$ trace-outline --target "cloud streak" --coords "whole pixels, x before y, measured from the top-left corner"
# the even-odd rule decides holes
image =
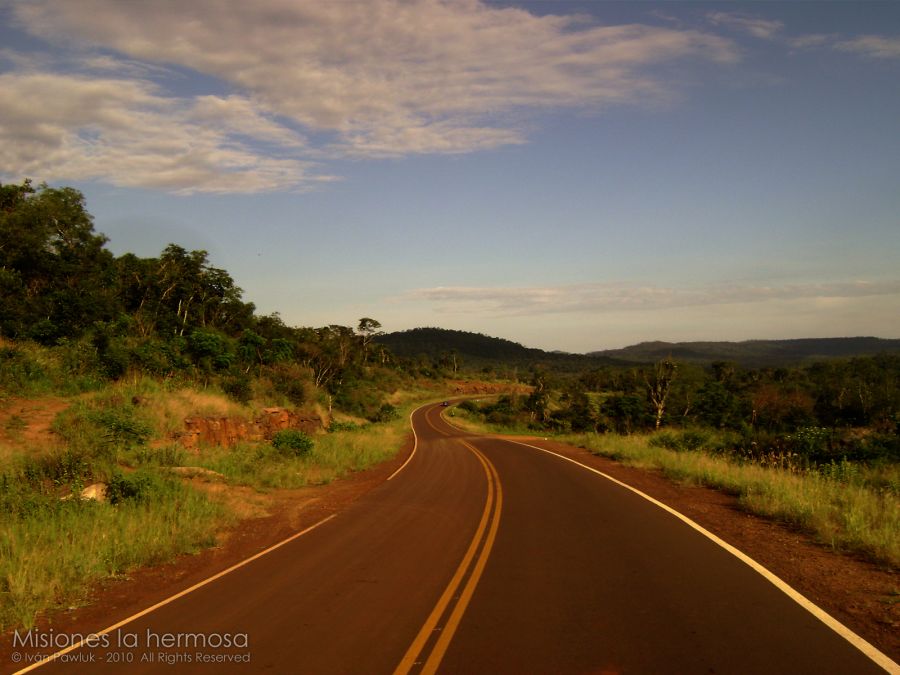
[[[590,283],[560,286],[507,288],[501,287],[437,287],[413,290],[404,296],[404,300],[427,302],[440,312],[508,316],[531,316],[568,313],[597,313],[636,310],[644,311],[677,308],[765,302],[776,300],[807,300],[811,302],[835,299],[847,299],[900,294],[900,280],[889,280],[771,286],[759,286],[731,284],[684,288],[614,283]]]
[[[54,67],[7,52],[5,60],[19,64],[4,80],[4,99],[27,92],[34,120],[30,126],[18,116],[0,130],[8,138],[23,131],[29,142],[2,157],[5,168],[52,178],[94,177],[120,184],[202,191],[278,189],[309,185],[317,179],[308,161],[311,157],[393,157],[427,153],[463,154],[528,141],[523,119],[540,110],[574,108],[593,111],[609,106],[666,100],[674,93],[663,71],[689,59],[726,65],[738,61],[738,49],[730,40],[699,30],[637,25],[601,26],[581,16],[537,16],[524,9],[491,7],[477,0],[402,2],[398,0],[315,2],[276,0],[236,3],[219,0],[157,0],[153,2],[13,0],[16,21],[29,32],[70,50],[66,68]],[[228,92],[192,98],[178,97],[162,89],[167,72],[212,77]],[[88,91],[98,93],[96,114],[90,117],[82,102]],[[138,119],[149,123],[150,141],[135,138]],[[72,122],[55,113],[45,117],[43,109],[77,111]],[[167,132],[172,140],[163,154],[154,148]],[[118,159],[126,154],[136,158],[134,172]],[[281,156],[259,145],[279,146]]]
[[[174,99],[160,95],[154,86],[141,80],[87,78],[45,73],[6,74],[0,75],[0,165],[23,175],[51,179],[58,177],[83,180],[98,179],[120,186],[157,188],[174,192],[254,192],[273,189],[287,189],[329,177],[316,175],[313,163],[259,153],[244,140],[248,137],[288,147],[303,147],[303,138],[269,119],[245,99],[206,97],[194,99]]]

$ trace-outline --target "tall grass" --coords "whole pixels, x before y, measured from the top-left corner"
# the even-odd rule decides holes
[[[699,451],[674,451],[649,442],[651,437],[586,434],[562,436],[559,440],[583,447],[598,455],[606,456],[636,467],[658,469],[673,479],[720,489],[737,496],[742,506],[750,512],[778,520],[802,529],[833,548],[862,554],[873,560],[896,567],[900,566],[900,499],[890,480],[897,468],[874,469],[870,478],[863,478],[865,468],[795,471],[766,467],[753,463],[737,463]]]
[[[124,573],[140,565],[155,563],[214,543],[215,533],[227,517],[222,507],[179,481],[148,477],[143,494],[124,499],[115,505],[77,499],[61,500],[57,490],[25,489],[21,484],[12,485],[7,475],[0,490],[15,491],[4,503],[8,507],[17,503],[18,509],[5,508],[0,515],[0,628],[32,628],[39,613],[50,608],[68,606],[83,600],[91,585],[101,579]]]
[[[327,484],[352,472],[366,469],[392,457],[399,451],[409,432],[407,410],[399,419],[385,423],[372,424],[328,434],[314,436],[313,450],[299,456],[283,453],[266,443],[242,444],[232,448],[204,448],[195,460],[197,465],[223,474],[230,483],[254,487],[258,489],[291,488]]]
[[[407,416],[420,392],[396,392],[391,400],[401,407],[399,419],[360,427],[346,423],[342,432],[316,436],[313,448],[307,452],[289,452],[267,443],[247,444],[232,449],[206,448],[196,457],[163,440],[190,415],[250,416],[253,411],[209,392],[197,392],[138,377],[135,381],[112,384],[89,396],[80,398],[58,417],[54,427],[64,442],[61,450],[7,457],[0,468],[0,629],[32,627],[41,612],[83,601],[92,585],[99,580],[213,544],[217,531],[234,517],[229,510],[173,475],[169,467],[187,464],[199,465],[224,474],[228,482],[260,488],[291,488],[328,483],[348,473],[370,467],[397,454],[409,432]],[[109,502],[97,502],[78,499],[82,487],[93,481],[107,482]]]

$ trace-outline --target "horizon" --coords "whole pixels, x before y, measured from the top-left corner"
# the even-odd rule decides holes
[[[742,344],[754,342],[782,342],[824,340],[850,340],[871,339],[887,341],[900,339],[870,335],[829,336],[789,338],[757,338],[745,340],[706,340],[672,341],[661,339],[650,339],[615,347],[611,347],[600,349],[592,349],[582,352],[576,352],[558,349],[548,349],[537,347],[509,338],[487,334],[482,331],[463,331],[489,338],[502,340],[514,343],[527,349],[537,349],[549,353],[559,353],[577,355],[585,355],[610,351],[618,351],[632,347],[650,344],[683,345],[692,344]],[[437,326],[420,326],[411,328],[385,332],[391,334],[424,329],[429,330],[458,330],[442,328]]]
[[[0,6],[0,182],[45,182],[79,188],[111,251],[156,257],[168,243],[208,251],[211,264],[227,270],[262,315],[278,311],[289,326],[355,325],[360,316],[374,317],[387,333],[432,325],[496,336],[544,350],[586,353],[650,342],[742,341],[872,336],[900,339],[900,88],[900,4],[887,2],[531,2],[525,1],[288,3],[266,0],[221,12],[208,0],[193,3],[8,0]]]

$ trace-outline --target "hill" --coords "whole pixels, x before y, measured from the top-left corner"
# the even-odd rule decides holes
[[[613,360],[603,356],[590,356],[560,352],[549,352],[535,348],[529,348],[515,342],[482,334],[456,330],[427,327],[381,335],[376,340],[390,349],[398,357],[415,358],[422,356],[434,360],[438,360],[454,354],[468,367],[503,364],[509,366],[530,367],[540,365],[562,371],[570,370],[574,371],[613,364]]]
[[[715,361],[731,361],[747,367],[774,367],[791,366],[818,360],[874,355],[881,353],[900,353],[900,339],[886,339],[871,337],[831,338],[815,338],[784,340],[754,340],[738,342],[646,342],[615,350],[606,350],[580,354],[547,351],[527,347],[512,341],[471,332],[429,327],[386,334],[378,337],[377,341],[386,346],[397,356],[409,358],[425,357],[436,361],[454,354],[468,367],[503,364],[509,366],[530,367],[539,365],[561,371],[576,371],[612,365],[634,365],[653,362],[670,357],[683,361],[703,364]]]
[[[848,338],[817,338],[782,340],[756,340],[737,342],[646,342],[616,350],[607,350],[592,352],[588,356],[601,357],[631,362],[651,362],[670,357],[680,360],[703,363],[715,361],[732,361],[750,367],[769,367],[795,365],[800,363],[818,360],[871,355],[888,352],[900,352],[900,340],[869,337],[852,337]]]

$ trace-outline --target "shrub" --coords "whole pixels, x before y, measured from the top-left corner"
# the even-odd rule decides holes
[[[253,397],[253,392],[252,383],[249,377],[242,375],[223,379],[220,386],[225,393],[236,402],[247,405]]]
[[[118,504],[127,501],[147,501],[161,496],[171,485],[167,485],[167,480],[154,473],[141,470],[127,475],[117,471],[113,474],[107,485],[106,495],[108,500],[111,504]]]
[[[384,403],[372,417],[371,420],[376,423],[392,421],[400,417],[400,413],[396,407],[388,403]]]
[[[466,399],[458,404],[458,408],[467,412],[476,414],[480,412],[478,405],[474,400],[470,399]]]
[[[313,440],[305,433],[301,431],[292,429],[286,429],[277,432],[273,437],[272,441],[272,445],[283,455],[296,457],[304,455],[310,452],[314,445]]]

